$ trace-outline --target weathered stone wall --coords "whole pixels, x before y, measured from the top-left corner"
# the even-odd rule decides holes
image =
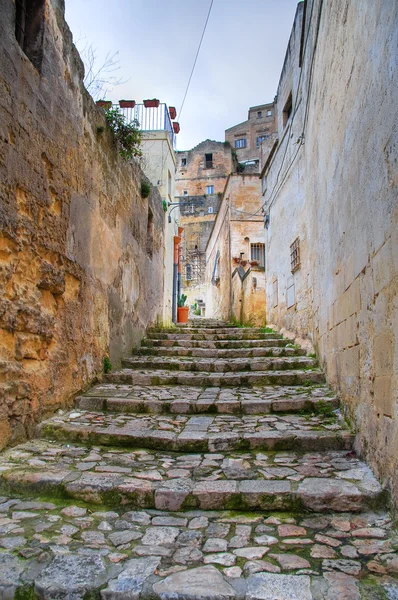
[[[262,275],[262,283],[257,291],[253,284],[251,275],[245,275],[250,268],[251,250],[251,244],[264,243],[263,219],[261,212],[261,188],[258,174],[241,174],[235,173],[228,178],[221,204],[207,247],[206,258],[206,315],[210,317],[228,318],[232,316],[242,322],[264,323],[265,317],[265,291],[263,271],[258,270]],[[220,275],[218,285],[212,284],[215,258],[218,252],[220,259]],[[241,275],[232,276],[238,266]],[[236,259],[243,258],[243,263],[237,263]]]
[[[1,363],[0,446],[30,435],[37,420],[70,402],[75,392],[85,387],[102,373],[103,357],[109,353],[112,362],[117,364],[139,341],[147,325],[155,321],[162,308],[163,238],[164,219],[160,197],[155,191],[145,201],[140,194],[142,171],[134,164],[128,164],[120,158],[111,133],[106,130],[103,112],[93,102],[82,86],[83,68],[64,18],[64,6],[61,0],[46,1],[42,24],[43,58],[37,69],[18,44],[15,35],[15,3],[11,0],[3,0],[0,9],[0,223],[0,353]]]
[[[265,174],[266,198],[270,220],[267,243],[267,309],[269,321],[299,337],[307,336],[316,348],[331,384],[339,391],[346,410],[358,429],[357,447],[376,470],[377,475],[391,487],[394,499],[398,502],[398,269],[397,132],[398,114],[396,100],[398,93],[398,5],[387,0],[379,0],[365,5],[342,0],[331,3],[312,0],[307,2],[302,68],[299,67],[302,7],[299,6],[278,91],[279,148]],[[290,244],[298,237],[300,241],[300,267],[292,275],[290,261]],[[283,105],[289,90],[293,90],[293,112],[284,128]]]
[[[222,193],[224,189],[226,178],[234,169],[231,147],[226,143],[209,140],[205,140],[189,151],[180,151],[176,152],[177,167],[176,180],[176,196],[199,196],[207,193],[205,188],[210,185],[214,186],[214,194]],[[213,159],[211,168],[206,162],[205,154],[212,154]]]
[[[256,141],[258,137],[271,136],[274,134],[277,128],[276,109],[276,103],[270,103],[249,108],[247,120],[230,128],[225,131],[225,140],[230,143],[231,147],[235,150],[238,161],[254,160],[258,160],[260,156],[260,146],[257,145]],[[247,142],[245,147],[236,147],[235,142],[243,139]]]

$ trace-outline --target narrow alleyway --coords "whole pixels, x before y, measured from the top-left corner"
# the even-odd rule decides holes
[[[271,330],[232,327],[208,320],[199,320],[185,329],[151,329],[138,354],[124,361],[123,370],[108,374],[105,381],[77,399],[75,410],[57,415],[41,424],[37,438],[0,454],[0,598],[98,598],[107,599],[163,598],[278,600],[377,600],[398,598],[398,543],[388,511],[388,495],[353,450],[354,436],[338,413],[338,398],[329,390],[314,358]]]

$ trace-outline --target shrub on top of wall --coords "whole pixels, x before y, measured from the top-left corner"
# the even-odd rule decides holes
[[[115,107],[105,111],[105,117],[108,125],[112,130],[119,145],[119,153],[124,160],[131,160],[133,157],[142,156],[142,152],[140,146],[142,139],[142,134],[139,128],[139,123],[135,118],[132,122],[127,122],[126,117],[120,111],[118,107]]]
[[[149,183],[145,181],[142,181],[141,186],[141,196],[142,198],[146,198],[150,195],[151,189],[151,187]]]

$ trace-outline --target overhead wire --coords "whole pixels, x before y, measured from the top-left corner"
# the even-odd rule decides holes
[[[191,81],[195,68],[203,40],[207,27],[214,0],[211,0],[210,6],[204,26],[196,54],[191,72],[188,81],[183,99],[180,109],[178,114],[180,119],[190,85]]]

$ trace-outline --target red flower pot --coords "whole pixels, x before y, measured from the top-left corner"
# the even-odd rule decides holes
[[[257,266],[259,265],[259,261],[257,260],[252,260],[251,262],[250,260],[250,265],[253,266]]]
[[[181,307],[177,307],[177,322],[180,323],[188,323],[188,317],[189,307],[187,306],[183,306]]]
[[[119,100],[119,104],[120,108],[134,108],[135,104],[135,101],[133,100]]]
[[[176,112],[176,108],[170,106],[169,109],[170,116],[173,121],[175,119],[177,114]]]
[[[112,105],[112,103],[111,101],[99,100],[96,103],[96,105],[106,110],[110,109]]]
[[[159,99],[146,99],[148,100],[144,100],[144,105],[147,109],[149,107],[153,107],[155,108],[159,107],[160,101]]]
[[[173,127],[174,133],[178,134],[180,131],[180,126],[178,122],[173,122]]]

